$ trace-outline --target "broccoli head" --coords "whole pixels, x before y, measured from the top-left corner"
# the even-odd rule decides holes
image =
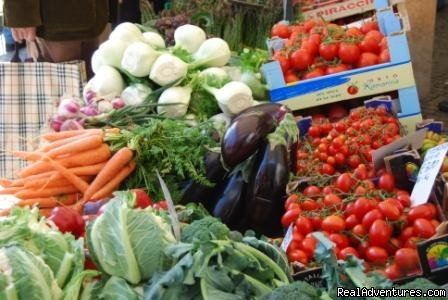
[[[208,216],[201,219],[193,222],[185,227],[182,232],[181,237],[182,242],[191,243],[195,241],[200,241],[202,242],[212,240],[219,240],[228,239],[230,234],[230,229],[224,224],[217,219],[210,216]]]
[[[290,284],[279,287],[275,289],[270,293],[266,295],[261,299],[266,300],[284,300],[288,299],[289,300],[316,300],[320,299],[320,294],[319,290],[318,290],[308,283],[303,281],[297,281]]]

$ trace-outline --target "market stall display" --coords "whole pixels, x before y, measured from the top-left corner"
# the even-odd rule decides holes
[[[430,280],[443,283],[437,275],[446,272],[446,194],[436,186],[437,192],[416,198],[413,190],[430,159],[434,176],[442,186],[446,172],[446,139],[433,121],[422,125],[418,134],[408,136],[391,98],[361,101],[349,109],[340,103],[323,108],[321,112],[298,111],[287,103],[264,102],[268,97],[269,78],[262,78],[262,71],[269,63],[269,52],[261,49],[240,49],[241,41],[211,36],[211,28],[195,21],[189,9],[196,1],[185,8],[186,15],[162,18],[155,24],[161,34],[141,25],[123,23],[117,26],[91,59],[95,75],[85,86],[82,98],[66,96],[61,98],[56,114],[49,122],[53,131],[42,135],[40,145],[32,151],[13,150],[9,154],[30,162],[13,177],[0,179],[1,195],[13,196],[12,206],[0,210],[0,299],[340,299],[338,288],[372,288],[388,290],[417,287],[425,291],[440,288]],[[318,19],[289,25],[279,23],[272,26],[272,35],[286,39],[285,47],[272,56],[282,65],[285,77],[297,76],[299,83],[316,80],[355,68],[374,67],[389,50],[382,25],[372,21],[357,27],[345,28]],[[262,3],[252,4],[243,2],[251,8],[234,17],[236,22]],[[345,55],[344,47],[356,49],[354,55]],[[352,85],[347,91],[354,95],[359,87]],[[218,31],[229,31],[222,23]]]

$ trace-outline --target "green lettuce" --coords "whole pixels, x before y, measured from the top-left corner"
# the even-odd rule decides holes
[[[27,250],[23,246],[17,245],[9,245],[4,247],[0,248],[0,299],[11,300],[21,299],[34,300],[57,300],[62,298],[62,292],[55,279],[51,270],[40,257]]]
[[[100,299],[111,300],[119,300],[123,299],[132,300],[136,300],[143,299],[142,291],[139,293],[123,279],[118,277],[112,276],[106,283],[100,295],[99,294]]]
[[[59,231],[50,223],[45,218],[41,218],[37,208],[29,209],[14,208],[9,217],[0,220],[0,247],[12,244],[20,244],[29,251],[34,254],[40,256],[52,271],[57,282],[60,287],[64,287],[70,280],[83,270],[84,263],[83,244],[83,239],[77,240],[70,234],[64,234]]]
[[[151,209],[133,209],[131,204],[134,193],[125,192],[121,192],[105,206],[103,214],[96,219],[87,229],[87,236],[89,252],[92,256],[101,270],[107,274],[123,278],[132,284],[137,284],[143,280],[147,280],[156,272],[160,271],[168,261],[168,259],[164,252],[166,247],[176,242],[169,225],[160,217],[152,213]]]

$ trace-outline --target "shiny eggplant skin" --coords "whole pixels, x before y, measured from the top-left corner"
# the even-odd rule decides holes
[[[256,152],[265,140],[267,135],[275,130],[277,123],[276,119],[270,115],[270,114],[258,111],[253,111],[245,114],[241,114],[234,120],[226,131],[221,144],[221,152],[224,163],[227,167],[232,168],[247,159]]]
[[[244,198],[246,183],[245,183],[243,175],[241,171],[239,171],[230,176],[223,192],[219,199],[217,201],[212,213],[214,217],[218,218],[230,228],[233,230],[238,230],[244,215]]]
[[[289,178],[289,155],[286,146],[281,144],[273,145],[267,142],[263,149],[259,152],[255,166],[247,188],[246,197],[245,218],[248,226],[256,232],[271,237],[279,237],[282,233],[282,229],[280,221],[284,211],[284,201],[286,193],[286,188]]]
[[[213,207],[215,203],[212,199],[216,199],[222,191],[222,186],[225,182],[225,179],[228,172],[223,166],[221,162],[221,157],[220,153],[213,152],[209,151],[206,155],[205,161],[206,171],[206,176],[209,181],[215,184],[213,187],[208,187],[201,184],[193,180],[190,181],[183,190],[182,197],[180,201],[181,204],[185,204],[191,202],[200,202],[210,211]]]
[[[260,112],[269,114],[273,117],[278,121],[282,120],[281,119],[280,116],[282,111],[290,112],[288,108],[285,106],[281,104],[277,103],[261,103],[263,104],[256,105],[248,108],[244,110],[233,119],[233,123],[234,122],[239,119],[237,118],[243,117],[244,119],[244,115],[250,113],[256,112]]]

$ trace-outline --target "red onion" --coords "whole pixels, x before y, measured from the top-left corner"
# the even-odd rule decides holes
[[[119,109],[124,107],[125,105],[125,103],[122,98],[116,97],[118,98],[114,98],[111,102],[114,109]]]
[[[61,130],[61,126],[66,120],[66,118],[62,116],[56,115],[57,116],[53,116],[50,121],[50,126],[54,131],[59,132]]]
[[[60,131],[76,130],[83,129],[82,123],[81,125],[78,121],[77,121],[73,119],[70,119],[63,122],[60,128]]]
[[[79,112],[80,106],[78,102],[72,99],[67,98],[62,100],[61,101],[58,108],[58,114],[64,117],[70,118],[71,117],[75,117],[77,116]]]
[[[96,96],[96,93],[93,91],[90,90],[85,93],[85,99],[88,104],[92,104],[93,103]]]
[[[91,105],[89,105],[81,108],[80,111],[81,113],[87,116],[97,116],[99,114],[97,108]]]

